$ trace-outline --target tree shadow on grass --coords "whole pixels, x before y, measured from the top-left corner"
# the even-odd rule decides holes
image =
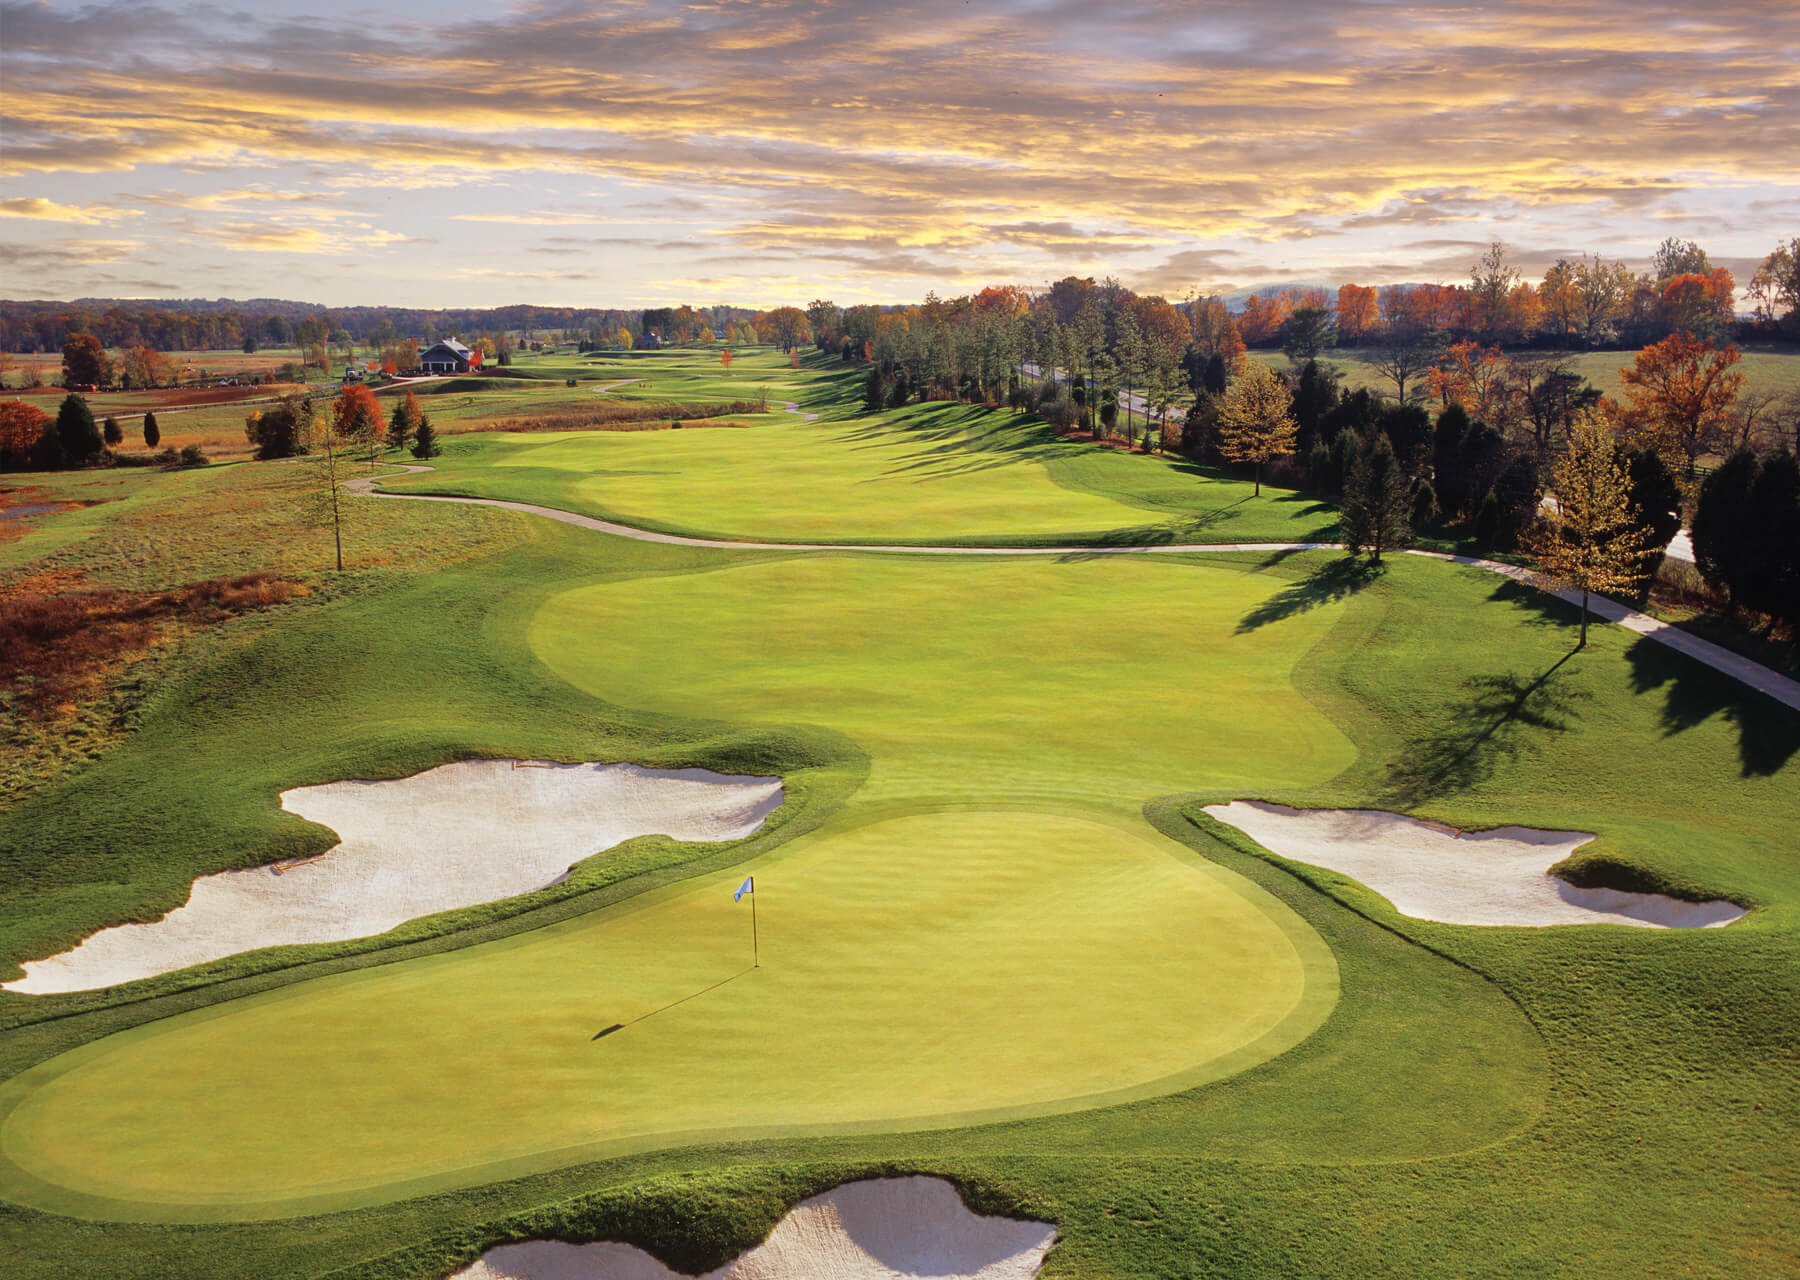
[[[1545,734],[1566,731],[1575,718],[1576,704],[1588,695],[1569,689],[1560,670],[1574,655],[1573,650],[1536,677],[1511,673],[1473,677],[1463,683],[1468,697],[1453,706],[1435,728],[1408,741],[1385,786],[1385,802],[1402,810],[1475,787],[1489,780],[1501,763],[1537,746]]]
[[[1769,776],[1781,769],[1800,751],[1800,715],[1735,679],[1680,654],[1648,638],[1640,638],[1627,651],[1634,691],[1643,695],[1659,688],[1665,691],[1660,721],[1665,738],[1681,733],[1719,713],[1736,726],[1742,777]]]
[[[1245,634],[1351,596],[1377,580],[1385,571],[1386,567],[1348,556],[1332,559],[1303,578],[1285,587],[1259,604],[1242,618],[1236,628],[1236,634]]]

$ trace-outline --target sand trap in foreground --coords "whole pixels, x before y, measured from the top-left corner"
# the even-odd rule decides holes
[[[208,875],[195,881],[188,902],[155,923],[119,925],[96,933],[68,952],[25,964],[26,976],[4,987],[32,995],[103,988],[268,946],[344,940],[380,934],[412,918],[529,893],[564,878],[571,864],[635,836],[660,833],[682,841],[725,841],[750,836],[783,801],[780,778],[729,776],[696,769],[663,772],[626,764],[516,765],[505,760],[456,762],[396,781],[348,781],[282,792],[282,808],[335,830],[342,841],[321,858],[276,869],[267,867]]]
[[[969,1211],[950,1182],[917,1176],[850,1183],[798,1204],[776,1226],[767,1240],[701,1280],[1026,1280],[1036,1275],[1057,1233],[1049,1224],[980,1216]],[[449,1280],[682,1280],[682,1276],[633,1246],[615,1243],[576,1245],[540,1241],[497,1247]]]
[[[1391,813],[1357,810],[1299,810],[1261,802],[1240,801],[1205,807],[1207,813],[1244,831],[1267,849],[1283,857],[1348,874],[1387,898],[1401,914],[1446,923],[1537,926],[1602,923],[1665,928],[1716,927],[1740,918],[1745,910],[1728,901],[1689,902],[1662,895],[1601,888],[1578,888],[1548,873],[1548,868],[1594,837],[1591,833],[1538,830],[1514,826],[1459,835],[1440,826]]]

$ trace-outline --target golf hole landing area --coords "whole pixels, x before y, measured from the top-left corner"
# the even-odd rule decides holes
[[[629,1151],[758,1135],[919,1128],[1066,1110],[1165,1093],[1237,1072],[1293,1046],[1322,1023],[1337,1000],[1337,967],[1323,941],[1272,896],[1136,824],[1028,811],[927,810],[811,834],[749,864],[653,891],[605,910],[501,941],[312,981],[123,1032],[37,1065],[0,1088],[0,1196],[85,1217],[196,1221],[268,1217],[364,1205]],[[746,870],[755,876],[762,967],[751,969],[751,902],[731,899]]]
[[[26,977],[2,985],[19,993],[44,994],[106,987],[269,946],[344,940],[381,934],[410,919],[525,894],[561,879],[572,864],[633,837],[660,833],[682,841],[723,841],[749,836],[783,802],[780,778],[730,777],[704,770],[653,770],[630,765],[567,765],[500,760],[457,762],[394,781],[333,783],[282,792],[283,808],[338,832],[343,842],[320,857],[296,864],[226,872],[196,879],[188,902],[154,923],[121,925],[100,931],[67,952],[25,965]]]

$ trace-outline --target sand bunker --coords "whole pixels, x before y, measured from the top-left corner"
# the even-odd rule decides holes
[[[917,1176],[850,1183],[799,1204],[780,1221],[766,1241],[701,1280],[1025,1280],[1036,1275],[1056,1236],[1055,1228],[1047,1224],[975,1215],[968,1210],[951,1184],[941,1179]],[[681,1276],[636,1247],[615,1243],[573,1245],[551,1242],[530,1242],[494,1248],[449,1280],[684,1280]]]
[[[196,880],[188,902],[155,923],[122,925],[100,931],[66,953],[25,964],[26,976],[4,987],[35,995],[86,990],[138,979],[258,948],[373,936],[419,916],[521,895],[561,880],[572,863],[638,835],[663,834],[682,841],[723,841],[750,836],[783,801],[780,778],[726,776],[704,770],[657,771],[629,765],[520,765],[504,760],[459,762],[395,781],[337,783],[282,792],[283,808],[337,831],[343,841],[320,858],[296,864],[214,874]]]
[[[1298,810],[1268,803],[1241,801],[1205,807],[1209,814],[1244,831],[1264,847],[1285,858],[1320,866],[1352,876],[1388,899],[1403,915],[1456,924],[1539,926],[1600,923],[1669,928],[1715,927],[1741,918],[1744,909],[1725,901],[1693,903],[1662,895],[1601,888],[1576,888],[1546,870],[1595,837],[1588,833],[1505,827],[1483,832],[1458,833],[1441,826],[1390,813],[1355,810]]]

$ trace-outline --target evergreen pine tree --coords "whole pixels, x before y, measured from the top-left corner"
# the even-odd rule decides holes
[[[1744,570],[1756,532],[1750,521],[1751,497],[1760,469],[1756,456],[1746,449],[1737,451],[1702,483],[1691,530],[1696,562],[1701,573],[1714,588],[1723,592],[1735,603],[1740,603],[1744,588]]]
[[[160,430],[153,412],[147,411],[144,416],[142,428],[144,442],[147,448],[154,449],[160,444]]]
[[[101,452],[103,442],[100,431],[87,404],[78,394],[69,393],[60,404],[55,423],[55,432],[65,459],[78,465],[84,464]]]
[[[1785,448],[1764,463],[1751,491],[1747,520],[1751,533],[1744,546],[1745,560],[1742,573],[1743,601],[1748,607],[1800,628],[1800,462]]]
[[[1383,549],[1403,546],[1411,541],[1409,484],[1389,440],[1383,435],[1377,436],[1372,446],[1358,454],[1347,477],[1341,519],[1346,545],[1352,556],[1366,552],[1372,565],[1379,565]]]
[[[104,420],[103,427],[103,439],[106,446],[111,447],[121,444],[123,439],[123,432],[115,416],[108,415]]]
[[[431,425],[428,414],[421,414],[414,432],[414,441],[411,452],[416,459],[425,460],[435,456],[438,452],[435,442],[435,432]]]

